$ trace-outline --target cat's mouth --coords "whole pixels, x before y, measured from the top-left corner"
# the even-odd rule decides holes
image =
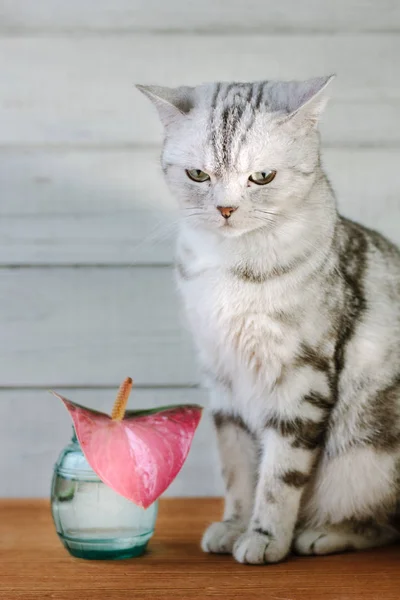
[[[228,218],[224,218],[219,221],[219,227],[224,229],[228,228],[230,229],[234,229],[236,226],[237,228],[237,221],[236,224],[232,217],[230,217]]]
[[[226,221],[222,223],[219,225],[219,229],[226,233],[234,231],[234,230],[238,228],[232,223],[228,221],[230,220],[226,220]]]
[[[233,237],[239,236],[246,232],[238,225],[239,224],[233,222],[229,222],[229,220],[228,220],[223,223],[219,223],[218,230],[222,236]]]

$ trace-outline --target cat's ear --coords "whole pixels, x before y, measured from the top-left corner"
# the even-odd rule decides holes
[[[297,126],[310,126],[315,127],[317,126],[321,115],[328,101],[328,96],[326,93],[326,88],[335,77],[335,74],[330,76],[311,79],[303,82],[297,82],[290,90],[289,104],[290,110],[288,116],[283,120],[287,121],[290,120]]]
[[[191,110],[194,105],[194,88],[185,86],[174,88],[155,86],[150,86],[136,85],[137,89],[150,99],[156,107],[163,125],[166,127],[176,122]]]

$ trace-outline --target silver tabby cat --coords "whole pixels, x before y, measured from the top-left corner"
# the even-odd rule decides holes
[[[179,201],[181,221],[177,252],[177,279],[203,370],[211,391],[211,406],[215,423],[226,488],[224,520],[212,524],[203,535],[202,547],[206,552],[231,553],[239,562],[255,564],[278,562],[293,549],[300,554],[323,554],[383,545],[398,539],[400,508],[400,254],[394,245],[378,234],[338,215],[334,194],[321,164],[318,122],[326,100],[326,88],[332,77],[300,82],[221,83],[175,88],[139,87],[154,102],[166,130],[161,164],[170,188]]]

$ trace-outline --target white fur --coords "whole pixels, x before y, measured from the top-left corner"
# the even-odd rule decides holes
[[[378,505],[390,499],[393,493],[393,479],[396,474],[397,462],[399,458],[398,454],[378,453],[369,448],[351,448],[346,453],[329,460],[325,456],[320,462],[316,479],[311,495],[311,499],[305,510],[309,520],[314,526],[319,526],[325,523],[337,523],[353,517],[368,514]]]

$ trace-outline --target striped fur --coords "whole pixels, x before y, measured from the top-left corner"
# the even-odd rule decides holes
[[[400,255],[395,246],[381,236],[339,216],[332,188],[321,167],[318,125],[329,77],[303,82],[217,83],[191,88],[141,88],[155,103],[166,128],[162,162],[167,182],[177,198],[182,215],[177,254],[177,279],[210,393],[226,488],[226,504],[223,522],[213,524],[204,535],[202,546],[205,551],[233,553],[237,561],[256,564],[281,561],[293,547],[302,554],[319,554],[384,545],[398,538],[400,495]],[[254,172],[276,170],[276,177],[266,185],[257,185],[248,178]],[[185,175],[185,169],[200,169],[210,176],[204,183],[195,183]],[[224,219],[216,206],[236,207],[229,219]]]

